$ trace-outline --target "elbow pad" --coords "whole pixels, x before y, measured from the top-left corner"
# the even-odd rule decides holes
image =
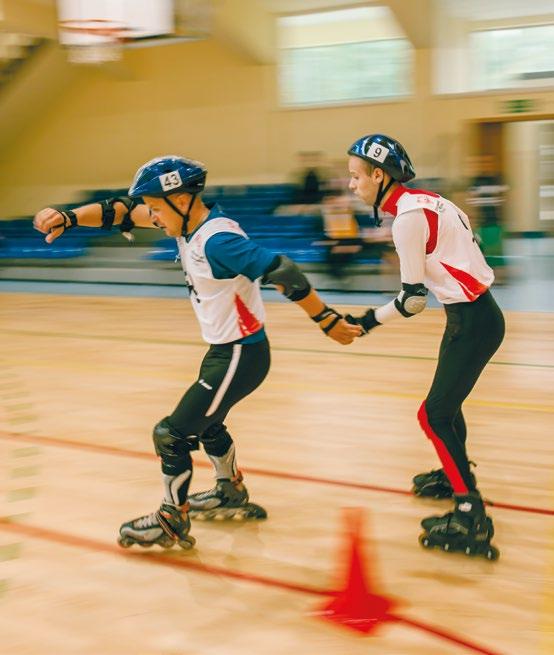
[[[100,202],[102,213],[102,229],[111,230],[115,217],[115,210],[114,206],[117,201],[121,203],[126,207],[126,212],[119,227],[122,232],[128,232],[135,226],[130,216],[131,212],[137,204],[134,200],[126,196],[120,196],[107,199]]]
[[[288,298],[293,301],[301,300],[309,294],[312,288],[308,280],[296,264],[286,256],[280,255],[274,261],[262,278],[262,284],[268,284],[281,285],[284,289],[283,293]]]
[[[394,302],[396,308],[403,317],[410,317],[421,312],[425,309],[427,302],[427,296],[428,290],[422,283],[414,284],[408,284],[402,283],[402,290],[397,297]]]

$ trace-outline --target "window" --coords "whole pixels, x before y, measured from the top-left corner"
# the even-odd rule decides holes
[[[354,101],[405,96],[410,93],[410,81],[412,49],[408,40],[403,37],[385,7],[369,7],[283,18],[279,20],[281,46],[280,51],[279,74],[280,99],[283,105],[335,104]]]
[[[470,51],[472,55],[471,69],[472,90],[480,90],[534,86],[554,85],[554,28],[554,24],[528,27],[490,30],[470,33]]]

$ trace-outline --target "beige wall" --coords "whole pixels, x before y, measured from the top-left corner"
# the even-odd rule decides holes
[[[465,154],[469,150],[467,120],[498,115],[502,100],[518,97],[534,98],[542,111],[553,111],[554,93],[528,91],[494,95],[437,97],[431,95],[429,51],[416,51],[413,98],[392,102],[321,108],[280,110],[277,105],[276,70],[273,64],[258,64],[239,51],[210,40],[126,52],[123,65],[102,70],[82,69],[52,101],[36,107],[33,120],[3,151],[0,161],[0,216],[29,214],[45,204],[73,200],[78,189],[126,186],[138,166],[151,157],[166,153],[181,153],[208,163],[211,183],[280,181],[287,178],[299,150],[323,150],[333,158],[341,157],[355,137],[378,130],[396,136],[407,146],[420,176],[439,176],[454,179],[465,170]],[[0,124],[0,138],[10,125]]]
[[[505,125],[505,143],[507,167],[505,177],[509,190],[505,209],[507,226],[512,230],[523,231],[536,231],[539,227],[539,162],[538,157],[539,135],[539,127],[537,122],[520,122]]]

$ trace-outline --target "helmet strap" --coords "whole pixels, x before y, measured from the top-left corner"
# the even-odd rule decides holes
[[[181,232],[182,236],[186,236],[187,232],[187,228],[191,210],[197,194],[193,193],[187,210],[186,213],[181,212],[181,211],[168,197],[164,197],[165,202],[180,216],[182,217],[183,221],[182,228]]]
[[[392,177],[391,177],[385,188],[383,188],[384,178],[381,180],[374,204],[373,205],[375,226],[380,227],[383,221],[379,218],[378,211],[379,207],[384,196],[389,189],[395,181]]]

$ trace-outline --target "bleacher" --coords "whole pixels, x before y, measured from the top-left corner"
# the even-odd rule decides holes
[[[301,263],[323,262],[325,258],[324,248],[313,244],[324,239],[321,216],[315,215],[273,215],[274,210],[281,205],[291,205],[294,201],[294,186],[287,184],[268,185],[220,186],[208,188],[204,194],[204,200],[208,203],[218,203],[230,216],[238,221],[248,236],[276,254],[286,254]],[[174,260],[177,254],[177,247],[174,239],[164,238],[157,242],[147,257],[157,261],[167,261]]]
[[[233,218],[240,222],[241,226],[250,237],[276,254],[286,254],[299,263],[322,263],[326,261],[325,238],[321,216],[314,214],[279,215],[273,213],[278,206],[294,204],[294,186],[289,184],[258,184],[254,185],[214,186],[206,188],[203,199],[209,203],[218,203]],[[115,231],[111,233],[91,228],[80,228],[70,231],[51,245],[45,243],[44,236],[33,229],[31,216],[24,219],[0,221],[0,258],[6,260],[30,260],[73,259],[86,256],[90,248],[96,245],[121,244],[119,233]],[[170,238],[160,238],[149,246],[146,259],[157,261],[173,261],[177,254],[176,241]],[[94,202],[115,195],[124,195],[127,189],[106,189],[89,192],[79,204]],[[362,264],[378,264],[380,259],[365,251],[355,262]],[[416,185],[425,188],[434,188],[433,180],[416,180]],[[369,215],[357,217],[362,226],[371,222]],[[74,204],[65,207],[73,208]]]
[[[0,221],[0,259],[44,259],[49,260],[70,259],[86,256],[89,240],[93,237],[95,230],[91,228],[83,228],[69,232],[61,239],[50,245],[44,241],[45,236],[33,229],[31,216],[24,219],[20,219]]]

